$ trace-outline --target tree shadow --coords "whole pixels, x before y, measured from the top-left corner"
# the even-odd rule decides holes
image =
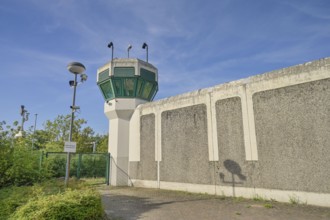
[[[222,182],[228,184],[232,184],[233,194],[234,198],[236,196],[235,193],[235,186],[239,184],[239,185],[244,183],[242,182],[246,180],[246,176],[243,175],[242,172],[240,165],[236,162],[228,159],[224,161],[223,164],[227,171],[231,173],[231,181],[227,180],[225,180],[225,174],[221,172],[220,171],[219,176]],[[236,175],[238,177],[240,181],[236,181],[235,178]]]

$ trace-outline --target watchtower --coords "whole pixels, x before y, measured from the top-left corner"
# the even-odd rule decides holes
[[[109,141],[108,152],[110,152],[113,160],[111,164],[110,175],[111,185],[115,186],[128,184],[128,166],[129,144],[129,128],[131,116],[138,105],[152,101],[158,90],[158,70],[154,66],[147,62],[137,59],[128,58],[126,59],[114,59],[98,69],[97,74],[97,84],[101,91],[105,101],[104,106],[104,112],[108,119],[110,124],[109,131]]]

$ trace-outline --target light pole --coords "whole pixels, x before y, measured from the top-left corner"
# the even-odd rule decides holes
[[[37,120],[37,115],[39,114],[35,114],[35,120],[33,133],[32,144],[32,151],[34,148],[35,135]]]
[[[72,135],[74,119],[74,115],[76,110],[80,109],[80,107],[79,106],[75,106],[76,90],[77,84],[77,75],[80,75],[81,77],[81,82],[83,82],[87,80],[87,75],[82,73],[86,70],[84,69],[86,69],[84,65],[78,62],[72,62],[68,64],[67,68],[70,72],[74,74],[74,81],[69,81],[70,87],[71,85],[74,89],[73,96],[72,106],[70,106],[71,110],[71,118],[70,127],[69,138],[69,142],[72,142]],[[67,152],[66,172],[65,180],[65,184],[67,187],[68,183],[70,170],[70,152]]]
[[[113,60],[114,47],[113,42],[111,42],[107,45],[109,46],[107,47],[112,49],[112,59],[110,60]]]
[[[129,59],[130,53],[131,48],[132,50],[132,45],[130,44],[129,44],[127,49],[128,57]]]
[[[19,131],[15,136],[16,138],[23,137],[24,135],[24,122],[29,120],[28,119],[29,114],[27,110],[26,110],[24,105],[21,105],[20,114],[22,117],[21,127]]]
[[[142,49],[146,49],[146,61],[148,64],[148,45],[144,42],[142,46]]]

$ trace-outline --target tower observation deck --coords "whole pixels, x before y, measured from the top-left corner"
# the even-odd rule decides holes
[[[154,98],[158,90],[158,70],[151,64],[141,60],[137,59],[127,58],[129,59],[114,59],[100,68],[98,69],[97,78],[97,84],[99,87],[106,102],[117,98],[132,99],[141,99],[147,101],[152,101]]]

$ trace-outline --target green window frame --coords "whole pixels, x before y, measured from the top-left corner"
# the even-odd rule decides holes
[[[100,82],[104,81],[109,78],[110,78],[109,75],[109,69],[107,69],[99,73],[98,82]]]
[[[103,95],[105,100],[107,100],[111,99],[115,97],[114,94],[114,93],[111,81],[110,80],[99,84],[99,87]]]

